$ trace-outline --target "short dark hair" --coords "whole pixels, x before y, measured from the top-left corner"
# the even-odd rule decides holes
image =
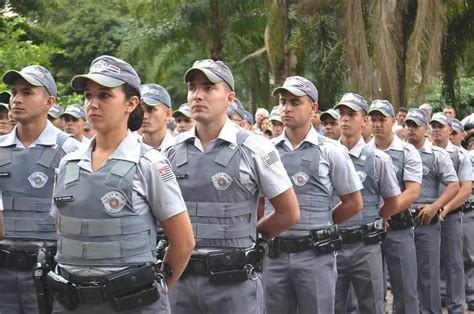
[[[407,108],[403,107],[399,107],[401,108],[398,108],[397,113],[400,112],[408,113],[408,112]]]
[[[142,106],[138,105],[137,106],[130,114],[128,120],[128,127],[131,131],[135,131],[139,129],[141,126],[143,121],[144,111]],[[140,92],[134,87],[127,83],[121,85],[122,89],[125,94],[126,99],[128,100],[133,97],[136,96],[140,99]]]

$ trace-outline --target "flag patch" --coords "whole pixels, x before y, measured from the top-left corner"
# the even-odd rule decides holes
[[[168,165],[167,165],[158,169],[159,174],[164,183],[175,178],[170,166]]]
[[[268,168],[270,166],[279,160],[277,153],[274,151],[272,151],[263,157],[264,161]]]

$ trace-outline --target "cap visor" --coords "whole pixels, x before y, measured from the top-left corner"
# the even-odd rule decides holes
[[[430,124],[432,124],[432,122],[436,122],[441,124],[445,126],[446,126],[450,125],[444,121],[443,120],[434,118],[435,119],[430,120],[429,123]]]
[[[9,105],[5,103],[0,103],[0,108],[4,108],[8,111],[10,111]]]
[[[281,117],[272,117],[268,120],[271,121],[275,121],[282,122],[281,119]]]
[[[417,119],[413,118],[406,118],[405,123],[405,125],[407,121],[411,121],[418,125],[419,126],[423,125],[424,123],[421,121]]]
[[[286,87],[278,87],[272,92],[272,96],[275,96],[283,91],[286,91],[294,95],[299,97],[307,95],[306,93],[296,88]]]
[[[175,117],[180,114],[186,117],[190,118],[192,116],[190,115],[189,115],[183,112],[183,111],[178,110],[176,111],[171,115],[174,117]]]
[[[331,119],[337,120],[337,116],[333,115],[332,114],[327,112],[322,112],[320,116],[320,120]]]
[[[155,106],[161,103],[159,100],[154,99],[147,97],[142,97],[142,100],[146,105],[151,106]]]
[[[71,87],[76,90],[81,91],[85,89],[86,84],[88,80],[92,81],[102,86],[109,88],[114,88],[125,84],[125,82],[121,80],[100,74],[94,73],[92,74],[88,74],[75,76],[71,81]]]
[[[61,114],[60,113],[59,118],[61,118],[67,115],[71,116],[78,119],[82,118],[82,117],[73,113],[67,112],[65,112]]]
[[[217,83],[224,82],[224,80],[220,77],[208,70],[200,68],[190,68],[185,74],[185,78],[184,76],[185,82],[189,82],[190,80],[190,78],[193,73],[200,72],[205,75],[208,80],[215,84]]]
[[[365,112],[365,111],[362,107],[355,105],[351,103],[348,103],[342,102],[338,104],[333,108],[336,109],[337,109],[341,107],[341,106],[345,106],[353,110],[353,111],[360,112]]]
[[[16,80],[20,78],[20,79],[24,79],[26,81],[31,85],[39,87],[40,86],[44,86],[43,84],[33,77],[20,72],[15,70],[10,70],[3,75],[2,80],[5,84],[9,85],[13,85]]]
[[[385,111],[381,109],[370,109],[368,113],[369,115],[373,113],[380,113],[385,116],[387,117],[391,117],[392,115]]]
[[[0,103],[9,104],[10,98],[11,96],[9,92],[3,92],[1,93],[0,94]]]

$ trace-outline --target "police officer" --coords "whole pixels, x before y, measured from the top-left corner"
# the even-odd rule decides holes
[[[462,222],[462,209],[471,192],[472,186],[472,167],[470,158],[467,152],[459,147],[452,144],[449,139],[452,129],[452,123],[451,118],[440,112],[434,114],[430,122],[432,130],[433,144],[446,150],[450,156],[459,179],[460,189],[454,198],[450,199],[448,203],[443,206],[440,216],[443,220],[441,228],[441,297],[445,299],[445,303],[449,313],[458,313],[464,311],[465,294],[464,287],[465,278],[462,251],[462,241],[463,237]],[[444,186],[440,188],[443,190]]]
[[[287,77],[282,86],[274,90],[273,95],[279,95],[280,111],[285,130],[274,142],[287,172],[291,179],[298,198],[301,218],[298,224],[291,227],[273,240],[270,246],[270,253],[264,268],[264,285],[266,308],[267,313],[334,313],[336,278],[336,258],[334,253],[341,245],[341,240],[337,231],[331,223],[339,224],[362,211],[362,198],[360,192],[362,185],[352,163],[348,162],[349,158],[347,149],[339,143],[319,135],[311,122],[311,118],[317,108],[318,92],[314,84],[305,78],[298,76]],[[333,192],[340,196],[341,202],[332,209],[331,205]]]
[[[141,100],[144,111],[144,115],[141,130],[143,135],[142,139],[144,143],[162,151],[173,145],[175,140],[172,134],[168,130],[166,126],[167,121],[171,118],[172,114],[171,105],[172,107],[171,97],[165,88],[157,84],[146,84],[141,86]]]
[[[52,312],[62,312],[67,309],[75,313],[110,313],[114,311],[129,313],[169,313],[169,305],[164,282],[155,273],[156,222],[159,221],[170,243],[163,262],[167,271],[166,284],[170,287],[178,279],[188,260],[194,244],[191,226],[180,191],[168,161],[156,150],[141,143],[127,128],[133,131],[140,127],[142,110],[139,106],[140,96],[140,80],[134,69],[126,62],[111,56],[100,56],[93,61],[88,74],[75,76],[70,85],[76,90],[84,91],[86,113],[91,126],[97,131],[97,135],[87,148],[66,156],[60,166],[55,187],[52,214],[57,219],[58,239],[57,258],[59,273],[55,275],[50,272],[48,286],[55,296]],[[72,285],[76,287],[72,292],[68,287]]]
[[[64,111],[61,106],[57,105],[59,104],[55,104],[49,109],[48,114],[48,120],[56,127],[61,130],[63,129],[63,122],[60,117],[60,116]]]
[[[363,208],[362,212],[341,225],[343,242],[343,246],[337,258],[337,267],[338,277],[336,285],[336,313],[345,313],[349,288],[352,284],[356,295],[358,306],[361,313],[384,313],[383,294],[382,261],[380,243],[384,236],[383,220],[379,218],[387,219],[398,211],[400,189],[397,182],[395,170],[389,156],[381,151],[367,146],[362,136],[362,129],[367,127],[368,119],[367,115],[369,107],[366,101],[362,96],[352,93],[346,93],[334,108],[339,110],[339,124],[341,128],[341,137],[340,142],[349,149],[349,154],[363,185],[362,195],[363,201]],[[384,204],[380,207],[380,198],[384,199]]]
[[[0,93],[0,135],[4,135],[9,133],[12,131],[12,127],[9,122],[9,118],[10,106],[9,107],[10,98],[11,94],[5,91]]]
[[[463,222],[463,254],[464,258],[465,280],[465,286],[466,302],[468,306],[468,311],[474,311],[474,209],[474,195],[471,191],[471,193],[468,200],[465,205],[464,209]],[[471,150],[468,152],[471,159],[472,168],[474,173],[474,150]]]
[[[4,226],[0,228],[0,233],[4,238],[0,243],[0,313],[38,313],[38,307],[33,280],[32,271],[37,259],[38,249],[44,247],[53,248],[56,244],[56,236],[53,219],[49,216],[55,171],[64,155],[79,148],[79,143],[71,137],[53,126],[47,119],[48,110],[54,105],[57,94],[56,84],[50,72],[44,67],[37,65],[30,65],[19,71],[8,71],[2,77],[3,82],[11,86],[11,115],[19,123],[9,134],[0,136],[0,215],[4,221]]]
[[[270,124],[272,135],[275,138],[280,136],[283,132],[284,126],[281,119],[280,107],[279,106],[275,106],[271,111],[269,117]]]
[[[392,104],[386,100],[374,100],[370,107],[369,114],[372,124],[373,141],[369,142],[369,146],[382,150],[390,156],[395,167],[397,179],[402,194],[400,196],[398,213],[389,218],[389,228],[385,239],[382,243],[382,253],[388,269],[393,297],[393,311],[397,313],[418,313],[417,280],[417,274],[416,253],[413,228],[414,224],[408,208],[420,196],[422,179],[422,167],[421,156],[414,146],[408,143],[404,142],[393,133],[393,127],[396,122],[394,110]]]
[[[263,313],[263,292],[260,280],[254,271],[260,262],[249,260],[258,230],[266,240],[272,238],[298,221],[299,213],[296,196],[277,152],[270,142],[259,136],[239,128],[229,120],[226,113],[235,98],[233,74],[223,62],[208,59],[195,62],[185,75],[188,91],[188,100],[196,126],[179,137],[176,144],[166,152],[171,162],[193,223],[196,248],[183,277],[170,294],[172,313]],[[268,198],[276,211],[256,223],[256,204],[259,193]]]
[[[252,131],[253,129],[254,120],[252,114],[250,112],[246,111],[245,110],[244,121],[244,126],[243,128],[249,131]]]
[[[71,135],[85,146],[89,145],[90,141],[84,134],[84,129],[86,121],[86,117],[84,109],[80,104],[72,104],[67,106],[65,111],[59,116],[62,121],[63,131]]]
[[[335,140],[339,140],[341,133],[340,128],[338,124],[339,115],[338,111],[337,111],[333,109],[329,109],[329,110],[322,112],[320,117],[322,124],[324,128],[324,136]]]
[[[172,115],[175,119],[176,123],[176,133],[179,134],[185,132],[189,130],[194,126],[195,122],[191,114],[191,111],[188,104],[186,103],[180,106]]]
[[[462,124],[458,119],[453,119],[451,120],[452,132],[449,139],[452,144],[456,146],[461,147],[462,143],[465,138],[466,133]]]
[[[244,127],[244,125],[245,111],[241,102],[236,98],[235,97],[234,101],[230,107],[228,108],[227,113],[228,118],[238,126],[240,127]]]
[[[414,146],[420,152],[423,168],[422,188],[420,197],[414,203],[411,208],[416,216],[415,223],[415,241],[418,273],[417,280],[417,286],[420,312],[441,313],[440,288],[439,283],[440,277],[439,270],[441,234],[441,227],[437,215],[440,209],[454,198],[459,189],[458,178],[448,154],[442,149],[433,145],[424,137],[428,127],[428,115],[423,109],[410,109],[404,123],[407,130],[407,141]],[[439,187],[440,182],[448,187],[441,193]]]

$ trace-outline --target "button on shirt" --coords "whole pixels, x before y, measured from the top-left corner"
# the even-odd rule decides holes
[[[452,182],[458,182],[458,177],[454,168],[453,163],[451,159],[449,154],[443,149],[438,147],[433,147],[431,141],[425,140],[424,144],[419,150],[420,153],[424,152],[429,153],[433,153],[435,157],[435,161],[433,165],[423,165],[423,167],[427,167],[433,169],[433,172],[438,174],[438,178],[443,185],[447,185]],[[422,187],[423,190],[423,184]]]
[[[301,149],[303,143],[307,142],[315,146],[319,146],[321,152],[319,166],[319,179],[322,185],[329,187],[330,193],[334,192],[338,195],[346,195],[361,190],[363,186],[350,159],[347,148],[336,141],[327,138],[321,143],[314,127],[311,127],[304,139],[294,148],[284,132],[273,140],[275,144],[282,143],[290,150],[293,151]]]
[[[397,171],[403,171],[403,181],[409,181],[419,183],[421,184],[423,175],[422,170],[422,162],[421,157],[418,151],[413,145],[403,141],[397,136],[394,134],[394,138],[388,147],[384,151],[389,155],[389,150],[399,151],[403,151],[404,156],[404,160],[403,169],[394,169]],[[377,148],[375,143],[375,139],[372,139],[368,144],[370,147]],[[404,187],[399,187],[402,189]]]
[[[375,149],[375,158],[374,167],[375,165],[374,178],[378,184],[380,192],[381,197],[385,199],[386,198],[393,197],[401,194],[400,189],[397,181],[395,169],[391,160],[390,156],[380,150]],[[367,145],[364,141],[362,136],[356,145],[355,145],[349,150],[349,154],[359,159],[363,149]]]
[[[265,197],[269,199],[279,195],[293,186],[279,158],[270,164],[265,161],[267,156],[279,156],[278,152],[269,140],[255,134],[251,134],[242,145],[243,149],[244,155],[239,166],[240,178],[241,182],[247,189],[252,194],[258,191]],[[217,138],[209,142],[208,151],[218,141],[224,141],[237,146],[237,139],[236,135],[242,130],[233,123],[233,122],[227,119]],[[180,143],[194,138],[193,144],[198,150],[204,153],[204,149],[200,140],[196,135],[196,128],[195,125],[192,129],[179,135],[176,140],[176,143]],[[171,149],[165,152],[165,155],[171,158],[170,154],[174,151]]]

